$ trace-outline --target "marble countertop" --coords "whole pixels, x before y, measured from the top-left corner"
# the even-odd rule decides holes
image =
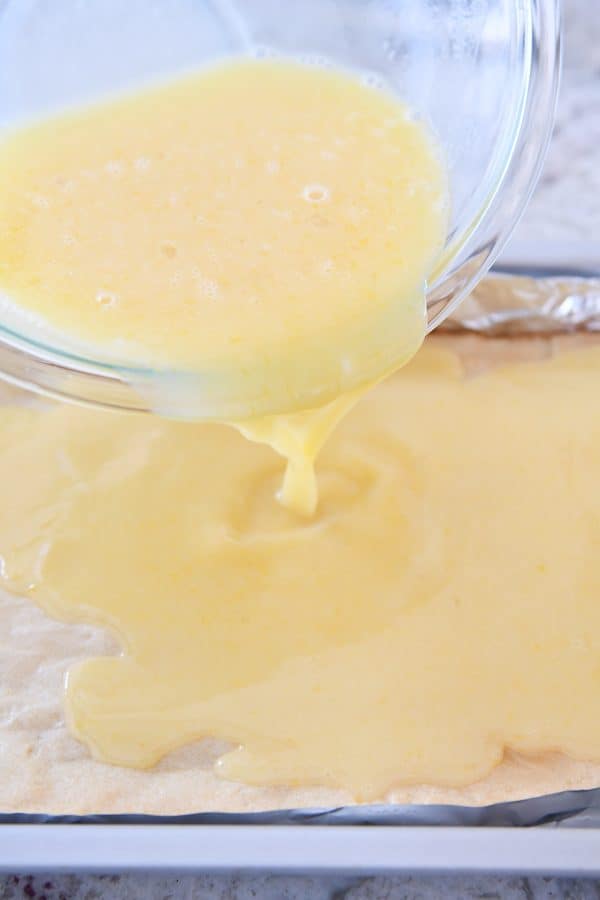
[[[597,900],[600,896],[599,886],[597,882],[542,878],[502,878],[490,876],[469,877],[465,876],[424,878],[416,876],[371,878],[346,882],[338,880],[272,876],[194,876],[178,878],[137,875],[111,876],[10,876],[0,883],[0,900],[442,900],[558,900]]]
[[[436,898],[471,900],[590,900],[600,898],[600,882],[537,878],[461,877],[402,877],[350,880],[270,876],[188,876],[180,878],[138,875],[108,876],[31,876],[19,874],[0,878],[0,900],[97,900],[205,900],[251,900],[393,900],[432,900]],[[537,191],[516,233],[515,240],[586,240],[600,243],[600,3],[596,0],[564,0],[565,32],[565,71],[557,124],[547,163]]]
[[[600,246],[600,4],[595,0],[563,0],[564,36],[564,69],[555,128],[547,159],[535,193],[514,236],[515,241],[594,241]]]

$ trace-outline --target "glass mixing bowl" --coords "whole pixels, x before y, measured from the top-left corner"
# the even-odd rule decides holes
[[[0,127],[14,122],[237,53],[284,54],[311,60],[324,59],[382,80],[431,124],[446,152],[450,174],[452,217],[446,247],[428,286],[427,301],[429,330],[444,319],[490,267],[514,227],[535,185],[550,135],[559,80],[559,0],[303,0],[298,4],[277,0],[19,0],[5,0],[0,5]],[[229,409],[240,386],[205,372],[164,372],[80,355],[10,322],[0,320],[0,375],[25,387],[67,399],[125,409],[156,410],[157,388],[164,414],[215,417]]]

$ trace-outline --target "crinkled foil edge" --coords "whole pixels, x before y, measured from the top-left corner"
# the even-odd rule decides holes
[[[600,789],[577,791],[569,791],[480,807],[452,805],[398,805],[386,804],[347,806],[327,809],[313,808],[279,810],[250,813],[204,813],[170,816],[135,814],[66,815],[28,814],[0,814],[0,824],[50,824],[139,825],[143,826],[162,825],[228,826],[277,825],[378,826],[509,827],[600,827]]]
[[[278,810],[250,813],[203,813],[174,816],[135,814],[68,815],[26,814],[0,814],[0,824],[43,824],[198,825],[380,825],[385,826],[600,827],[600,787],[596,789],[570,791],[477,807],[454,805],[396,805],[388,804],[348,806],[324,809],[314,808]],[[554,335],[579,331],[600,332],[600,277],[555,276],[540,277],[522,272],[518,274],[491,274],[461,305],[454,315],[440,327],[445,332],[469,332],[491,337]]]
[[[565,334],[579,331],[600,332],[600,277],[588,278],[569,276],[534,277],[526,274],[492,274],[480,284],[472,294],[461,304],[452,317],[442,324],[441,329],[447,332],[469,332],[491,337]]]

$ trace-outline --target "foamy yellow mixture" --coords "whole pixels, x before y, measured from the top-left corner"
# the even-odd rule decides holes
[[[228,778],[256,784],[324,784],[349,788],[357,798],[375,798],[397,783],[468,784],[490,771],[507,746],[525,752],[552,749],[600,760],[600,718],[594,714],[599,673],[599,437],[591,419],[600,354],[510,369],[465,383],[454,356],[425,349],[409,367],[361,398],[367,386],[410,358],[424,337],[424,283],[445,238],[447,203],[444,167],[430,135],[394,98],[348,75],[289,63],[242,62],[14,131],[0,143],[0,287],[16,308],[68,343],[159,369],[200,371],[246,392],[235,415],[222,411],[252,443],[224,424],[185,423],[61,407],[48,411],[6,407],[0,414],[0,576],[8,587],[35,600],[56,617],[108,626],[121,640],[123,656],[88,660],[69,674],[66,701],[72,731],[102,760],[126,766],[151,766],[172,748],[207,735],[230,742],[219,769]],[[317,472],[313,460],[329,436]]]
[[[447,217],[447,185],[441,154],[427,131],[394,96],[341,72],[286,62],[245,61],[226,64],[164,85],[13,131],[0,145],[0,290],[32,319],[43,339],[44,327],[85,352],[171,372],[200,372],[204,408],[212,417],[245,420],[265,414],[303,412],[283,423],[268,419],[243,423],[245,435],[268,441],[291,459],[281,498],[302,513],[313,513],[317,500],[312,463],[328,433],[350,404],[339,395],[365,386],[408,360],[422,341],[425,327],[424,282],[444,242]],[[161,412],[170,412],[168,396],[155,378],[151,400]],[[313,418],[303,410],[333,404]],[[196,392],[190,415],[200,403]],[[164,382],[173,391],[171,374]]]

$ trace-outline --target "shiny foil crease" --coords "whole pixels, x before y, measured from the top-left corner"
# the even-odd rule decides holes
[[[46,823],[51,824],[96,824],[257,825],[374,825],[389,826],[584,827],[600,827],[600,787],[596,789],[569,791],[479,807],[434,804],[426,805],[359,805],[325,809],[315,808],[279,810],[250,813],[203,813],[175,816],[160,816],[135,814],[101,815],[0,814],[0,824]],[[470,332],[492,337],[556,334],[578,331],[600,332],[600,278],[565,277],[561,276],[537,277],[522,273],[516,274],[491,274],[440,328],[447,332]]]
[[[600,332],[600,277],[594,278],[555,276],[538,278],[525,274],[492,274],[480,284],[470,296],[460,305],[451,318],[440,326],[442,330],[455,332],[468,331],[492,337],[521,336],[529,334],[548,335],[579,331]]]

